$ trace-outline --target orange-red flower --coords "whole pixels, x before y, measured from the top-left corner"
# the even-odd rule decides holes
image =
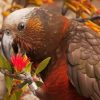
[[[23,70],[29,62],[29,60],[26,56],[22,56],[22,54],[16,54],[18,55],[14,55],[11,57],[11,61],[16,71],[20,72],[24,71]]]

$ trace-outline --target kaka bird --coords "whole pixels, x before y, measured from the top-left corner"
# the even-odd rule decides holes
[[[41,87],[36,90],[35,89],[35,94],[42,100],[88,100],[86,99],[90,98],[93,100],[100,100],[100,68],[100,43],[100,36],[95,32],[88,27],[84,25],[84,24],[74,20],[71,20],[60,14],[56,8],[55,6],[54,8],[47,6],[42,6],[40,7],[36,7],[24,8],[20,10],[18,10],[10,14],[5,20],[2,27],[3,32],[2,43],[2,47],[4,54],[9,61],[12,54],[12,53],[25,52],[26,54],[30,59],[33,63],[33,65],[37,65],[39,63],[44,59],[48,57],[52,58],[48,66],[40,73],[44,83]],[[14,52],[11,52],[12,47]]]

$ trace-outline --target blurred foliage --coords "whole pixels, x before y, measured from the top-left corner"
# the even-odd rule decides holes
[[[64,0],[64,5],[66,9],[69,9],[76,13],[76,17],[79,18],[79,17],[83,18],[87,18],[92,16],[95,15],[95,14],[98,10],[95,5],[91,4],[93,3],[91,2],[96,0]],[[96,24],[89,20],[84,23],[98,33],[100,33],[100,26]]]
[[[6,70],[12,71],[11,65],[9,63],[2,55],[1,53],[0,56],[0,69],[8,69]]]
[[[13,0],[10,6],[7,10],[3,12],[3,16],[6,17],[7,16],[12,12],[18,9],[19,9],[30,6],[39,6],[45,4],[49,4],[53,3],[53,0],[22,0],[24,1],[20,0]],[[8,0],[6,0],[6,1],[7,1]]]

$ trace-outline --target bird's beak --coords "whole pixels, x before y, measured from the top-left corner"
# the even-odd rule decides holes
[[[5,33],[4,34],[2,38],[1,44],[4,55],[7,59],[7,60],[11,62],[10,57],[11,59],[11,50],[13,42],[13,38],[12,35],[9,35]]]

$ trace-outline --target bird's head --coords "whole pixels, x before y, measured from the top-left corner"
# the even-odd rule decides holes
[[[10,14],[5,20],[2,27],[3,32],[2,43],[2,47],[4,54],[8,60],[10,60],[10,56],[12,55],[12,51],[14,51],[13,53],[17,53],[19,52],[26,53],[28,57],[30,57],[31,60],[41,60],[48,56],[50,56],[55,50],[59,45],[62,40],[63,40],[65,31],[68,29],[68,20],[64,17],[63,16],[56,13],[48,10],[48,9],[40,7],[29,7],[31,8],[26,8],[19,10],[16,11]]]

